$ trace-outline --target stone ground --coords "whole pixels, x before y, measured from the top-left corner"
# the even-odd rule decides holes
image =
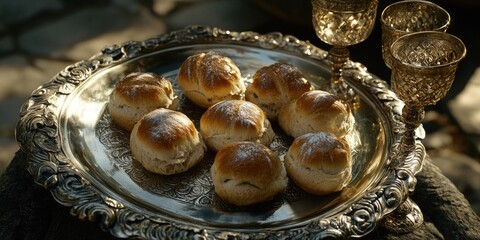
[[[322,46],[311,34],[304,34],[305,31],[313,33],[310,26],[305,26],[305,16],[309,16],[311,12],[298,12],[302,7],[294,6],[288,10],[294,13],[293,21],[285,21],[277,7],[268,7],[269,1],[219,0],[108,0],[92,1],[70,0],[45,0],[41,1],[27,0],[0,0],[0,174],[4,171],[18,149],[14,131],[20,107],[28,98],[33,90],[50,79],[68,65],[90,57],[107,45],[118,44],[131,40],[140,40],[193,24],[209,25],[237,31],[278,31],[295,35],[303,40],[309,40]],[[459,70],[460,81],[464,83],[461,87],[452,88],[452,93],[446,100],[434,107],[428,107],[424,125],[428,135],[424,142],[432,159],[467,197],[478,214],[480,210],[480,104],[480,70],[474,72],[480,61],[469,60],[465,65],[470,66],[470,71]],[[373,63],[367,57],[365,65],[374,73],[386,79],[388,75],[384,66],[368,65]],[[465,39],[476,44],[469,46],[469,56],[478,56],[478,32],[475,36],[465,35]],[[352,48],[352,60],[364,62],[360,54],[370,50],[361,46]],[[376,41],[373,46],[378,50],[380,45],[378,30],[374,30],[372,38]],[[451,17],[467,21],[469,16],[462,13]],[[376,60],[380,59],[380,51],[377,52]]]

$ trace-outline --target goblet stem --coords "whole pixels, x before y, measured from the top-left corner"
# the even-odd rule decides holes
[[[349,58],[349,50],[344,46],[338,46],[334,45],[328,52],[328,58],[331,64],[332,74],[330,82],[330,87],[332,91],[340,96],[344,100],[346,100],[346,94],[341,74],[342,74],[342,69],[345,64]]]
[[[349,58],[349,49],[345,46],[339,46],[335,45],[328,51],[328,58],[331,64],[332,74],[330,81],[330,90],[335,94],[339,96],[341,100],[350,105],[353,109],[357,109],[359,106],[359,98],[355,93],[344,81],[342,75],[342,69],[345,65]]]
[[[415,130],[419,127],[421,123],[424,118],[424,107],[421,105],[407,104],[403,107],[402,112],[403,119],[405,126],[405,131],[403,135],[401,140],[400,147],[401,155],[407,155],[414,150],[415,146]]]

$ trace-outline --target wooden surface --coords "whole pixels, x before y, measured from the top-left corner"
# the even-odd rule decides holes
[[[42,239],[46,240],[57,239],[77,240],[82,239],[115,239],[110,233],[102,231],[97,223],[82,221],[70,215],[68,208],[62,206],[55,201],[47,190],[35,184],[31,176],[26,170],[26,161],[25,154],[19,150],[5,173],[0,178],[0,239],[5,240],[30,239]],[[411,233],[401,234],[396,234],[379,227],[363,239],[385,239],[389,240],[406,239],[446,239],[451,240],[480,239],[480,218],[474,213],[466,199],[429,159],[426,159],[423,169],[417,176],[418,182],[414,193],[411,198],[418,204],[422,211],[425,219],[424,224]]]

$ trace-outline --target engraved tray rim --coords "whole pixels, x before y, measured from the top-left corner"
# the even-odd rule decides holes
[[[395,153],[404,127],[400,120],[403,103],[393,93],[386,82],[369,73],[366,68],[359,63],[349,61],[344,70],[346,77],[354,81],[348,83],[376,98],[383,106],[382,112],[386,115],[393,132],[387,133],[391,138],[390,154],[382,171],[385,175],[377,185],[371,187],[361,199],[346,207],[346,210],[325,218],[314,218],[307,222],[287,228],[245,230],[247,231],[205,229],[180,222],[170,221],[166,216],[151,216],[130,205],[120,203],[82,177],[82,172],[74,167],[64,153],[59,134],[60,123],[58,118],[66,98],[80,85],[96,72],[155,51],[185,44],[200,43],[216,43],[237,44],[278,51],[285,51],[321,61],[327,62],[326,51],[318,48],[306,41],[302,41],[293,36],[283,34],[276,32],[264,34],[253,32],[237,32],[211,27],[194,25],[154,37],[141,42],[133,41],[107,47],[89,59],[72,64],[59,73],[50,81],[36,89],[20,111],[20,118],[16,130],[16,139],[28,158],[28,171],[34,176],[34,182],[49,190],[58,203],[71,207],[71,214],[83,220],[97,221],[102,229],[109,231],[113,236],[125,238],[132,237],[147,239],[180,238],[216,239],[236,238],[243,239],[303,237],[323,238],[328,237],[343,238],[364,236],[373,230],[384,216],[396,209],[413,192],[416,182],[415,175],[420,171],[426,152],[419,139],[421,134],[417,134],[416,149],[402,160]]]

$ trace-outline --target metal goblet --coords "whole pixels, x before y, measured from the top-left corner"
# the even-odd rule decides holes
[[[405,104],[402,110],[402,115],[405,126],[405,130],[395,156],[397,161],[408,161],[409,156],[415,151],[416,143],[415,131],[420,125],[424,117],[424,106],[435,104],[446,95],[452,84],[459,61],[464,58],[466,51],[465,46],[461,40],[454,36],[444,32],[432,31],[425,31],[403,35],[393,42],[389,49],[392,57],[392,74],[391,79],[392,89]],[[407,198],[394,212],[386,216],[382,222],[383,226],[392,231],[400,233],[411,232],[423,223],[423,216],[419,208],[411,199]]]
[[[446,95],[452,84],[459,61],[465,57],[466,53],[466,48],[462,41],[458,38],[450,34],[444,32],[430,31],[425,31],[404,35],[393,42],[390,48],[390,52],[392,56],[392,72],[391,81],[392,89],[405,104],[402,111],[403,118],[405,125],[405,131],[400,144],[400,155],[407,154],[414,148],[415,142],[415,135],[414,131],[418,128],[422,121],[424,116],[424,106],[435,104]]]
[[[343,100],[347,100],[351,97],[353,90],[349,90],[341,77],[341,70],[349,58],[349,53],[347,46],[357,44],[365,40],[370,34],[374,26],[377,10],[378,0],[311,0],[312,6],[312,20],[314,28],[319,39],[328,44],[333,46],[328,53],[328,57],[331,63],[332,71],[332,76],[330,82],[330,87],[332,91],[340,96]]]
[[[392,43],[399,37],[409,33],[424,31],[440,31],[445,32],[450,24],[450,15],[446,10],[434,3],[422,0],[404,0],[388,5],[382,12],[380,17],[382,32],[382,56],[387,67],[391,68],[392,61],[389,49]]]

